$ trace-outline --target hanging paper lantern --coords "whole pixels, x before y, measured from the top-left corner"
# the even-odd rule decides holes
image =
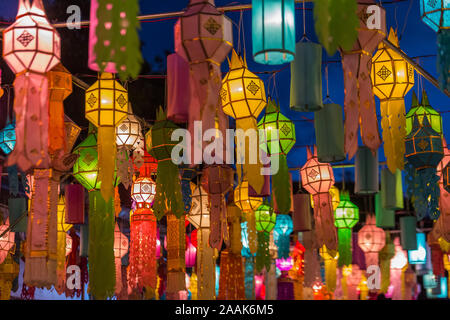
[[[72,225],[65,222],[66,213],[65,206],[66,208],[65,200],[65,196],[60,196],[58,203],[57,220],[57,258],[56,256],[57,264],[56,270],[57,274],[57,282],[55,288],[60,295],[65,291],[66,279],[66,266],[67,244],[67,233],[72,227]]]
[[[385,209],[382,204],[380,193],[376,193],[378,194],[375,194],[375,204],[376,226],[384,229],[389,228],[394,228],[395,226],[395,211],[392,209]],[[386,170],[390,175],[390,171],[387,169],[383,169]]]
[[[257,130],[257,118],[266,105],[266,97],[264,83],[260,78],[248,70],[247,64],[245,58],[239,57],[233,49],[231,61],[229,61],[230,70],[225,76],[222,82],[222,88],[220,95],[222,102],[223,112],[236,120],[236,128],[244,130],[252,129]],[[244,176],[247,177],[250,184],[258,194],[260,193],[264,184],[264,179],[261,175],[261,165],[259,159],[259,152],[250,155],[247,145],[245,151],[238,143],[237,148],[237,154],[238,164],[243,163]],[[239,181],[241,180],[241,166],[237,165],[237,170]],[[256,161],[250,161],[254,156]]]
[[[272,207],[267,204],[261,204],[255,212],[255,221],[258,240],[258,249],[256,253],[256,270],[259,274],[265,267],[268,272],[270,269],[271,259],[269,251],[270,232],[274,229],[276,221],[276,215]]]
[[[8,254],[4,262],[0,266],[0,300],[10,300],[13,284],[13,282],[19,275],[20,268],[19,263],[15,262],[12,254]]]
[[[358,3],[357,12],[358,19],[357,36],[357,41],[349,42],[351,48],[340,48],[343,69],[345,98],[344,104],[345,118],[345,151],[348,155],[349,159],[353,158],[358,149],[358,126],[360,129],[360,133],[363,144],[373,151],[377,150],[381,144],[378,127],[378,121],[376,115],[376,107],[373,92],[370,76],[371,61],[373,53],[377,46],[386,36],[386,13],[384,8],[378,6],[377,15],[378,28],[370,25],[369,18],[374,18],[368,14],[370,6],[375,4],[375,1],[364,1],[364,3]],[[345,10],[351,12],[350,8],[346,6]]]
[[[166,116],[161,106],[157,113],[157,119],[155,123],[151,128],[146,135],[146,144],[147,150],[158,162],[156,186],[157,191],[153,208],[156,217],[159,220],[169,211],[176,215],[179,219],[184,213],[179,174],[177,166],[172,162],[171,155],[172,149],[177,143],[171,140],[172,132],[178,128],[173,122],[167,120]]]
[[[373,194],[379,192],[379,172],[378,151],[373,152],[372,150],[364,146],[360,146],[356,154],[355,163],[355,189],[354,187],[355,194]]]
[[[252,3],[252,26],[253,54],[254,60],[258,63],[269,65],[276,65],[291,62],[295,56],[295,5],[294,0],[254,0]]]
[[[322,110],[317,111],[314,116],[314,121],[316,140],[318,159],[321,162],[326,162],[330,163],[345,160],[344,139],[344,128],[342,116],[342,107],[337,104],[325,104]]]
[[[211,232],[209,242],[210,246],[219,250],[222,248],[222,244],[224,241],[228,248],[230,243],[227,225],[225,194],[231,190],[233,185],[233,179],[234,173],[232,168],[228,166],[215,164],[207,167],[203,169],[202,185],[209,195],[210,205]]]
[[[402,250],[402,245],[401,247],[399,239],[398,237],[394,239],[395,250],[395,254],[391,261],[391,283],[393,286],[394,290],[392,294],[392,300],[402,300],[402,292],[404,289],[404,274],[408,266],[408,260],[406,251]]]
[[[141,177],[136,179],[132,186],[131,197],[136,201],[138,209],[147,204],[147,207],[152,204],[156,194],[156,185],[154,181],[150,178],[146,177]]]
[[[308,231],[312,230],[311,215],[311,203],[309,194],[294,194],[293,198],[294,202],[294,210],[292,214],[293,226],[293,232],[299,232]]]
[[[372,60],[372,68],[371,77],[375,94],[379,97],[383,132],[384,150],[387,160],[387,166],[392,173],[395,173],[396,169],[403,170],[404,166],[403,155],[405,151],[404,144],[404,140],[407,133],[405,129],[406,124],[405,113],[404,98],[407,93],[414,85],[414,69],[412,65],[408,64],[400,54],[389,48],[382,42]],[[392,43],[398,47],[399,45],[397,36],[394,30],[391,28],[388,39]]]
[[[426,244],[426,238],[424,233],[417,233],[416,238],[417,236],[417,249],[415,250],[409,250],[408,253],[408,258],[409,264],[425,264],[426,262],[427,257]]]
[[[133,149],[138,140],[141,135],[141,124],[134,115],[131,107],[131,103],[129,103],[128,108],[127,118],[122,121],[119,126],[116,127],[116,143],[118,148],[123,147],[129,149]]]
[[[334,212],[334,223],[338,230],[338,243],[339,259],[338,261],[339,267],[351,265],[352,261],[351,248],[352,229],[356,224],[359,220],[359,208],[354,204],[350,201],[350,197],[348,192],[341,192],[340,201],[338,206]]]
[[[404,250],[416,250],[417,248],[416,228],[417,220],[415,216],[405,216],[400,218],[401,240],[401,246],[402,246]]]
[[[187,238],[187,242],[185,256],[186,268],[191,268],[195,266],[196,264],[196,258],[197,250],[196,248],[192,243],[188,236]]]
[[[366,266],[378,265],[378,254],[381,249],[385,246],[385,233],[383,229],[376,227],[375,222],[375,216],[368,214],[366,218],[366,222],[364,226],[360,230],[358,233],[358,244],[360,248],[364,251],[366,259]]]
[[[318,162],[316,149],[314,147],[314,155],[307,147],[307,157],[308,159],[304,166],[300,169],[300,173],[302,181],[302,185],[309,193],[313,195],[314,201],[314,212],[315,228],[317,235],[318,243],[319,247],[325,244],[328,249],[333,250],[337,250],[337,238],[336,229],[334,226],[332,200],[329,190],[334,184],[334,175],[331,166],[327,163]]]
[[[14,149],[16,143],[15,122],[15,121],[11,122],[8,122],[4,128],[0,130],[0,147],[3,152],[7,155],[11,153]]]
[[[287,258],[289,255],[290,241],[289,237],[293,230],[293,225],[291,217],[288,215],[279,214],[276,218],[276,222],[274,230],[274,239],[275,243],[278,247],[278,258]]]
[[[398,210],[403,209],[403,196],[402,175],[401,171],[397,169],[394,174],[390,172],[391,171],[385,168],[381,172],[381,185],[380,196],[381,204],[384,209]]]
[[[419,220],[423,219],[427,215],[434,219],[439,218],[438,199],[439,190],[438,185],[439,178],[436,174],[436,168],[444,154],[442,137],[435,131],[431,127],[427,117],[424,117],[422,125],[419,124],[418,117],[415,115],[411,133],[406,137],[405,144],[406,151],[405,156],[410,166],[408,168],[408,175],[412,181],[409,187],[413,189],[414,199],[413,203]]]
[[[442,135],[443,132],[442,127],[442,117],[430,104],[425,90],[423,88],[422,93],[422,100],[420,104],[418,102],[417,97],[415,92],[413,90],[412,103],[411,108],[406,115],[406,134],[408,135],[412,130],[413,126],[414,116],[418,116],[419,124],[423,124],[424,117],[427,117],[430,124],[433,130]]]
[[[390,232],[385,232],[385,245],[383,249],[379,253],[379,263],[380,267],[381,277],[380,293],[387,294],[390,283],[390,272],[391,260],[395,254],[395,246],[390,236]]]
[[[271,157],[271,164],[278,160],[278,171],[272,177],[272,185],[274,194],[277,199],[277,207],[280,214],[288,214],[291,206],[291,190],[289,172],[287,164],[287,154],[295,144],[296,140],[295,135],[295,127],[292,121],[280,113],[280,108],[275,104],[273,100],[269,99],[264,116],[258,124],[258,129],[263,131],[262,139],[259,145],[266,154]]]
[[[114,239],[114,250],[115,264],[116,284],[115,291],[116,295],[119,295],[122,289],[122,275],[121,268],[122,264],[121,259],[128,253],[128,249],[129,243],[128,238],[121,232],[117,223],[115,224]]]
[[[89,40],[89,68],[95,71],[118,73],[121,79],[125,80],[129,77],[136,78],[139,73],[143,61],[140,49],[140,45],[138,31],[140,24],[137,18],[139,11],[139,5],[138,1],[119,2],[111,0],[94,0],[91,2]]]
[[[116,153],[115,134],[117,125],[121,123],[127,116],[128,100],[128,94],[124,87],[116,81],[113,74],[107,73],[102,73],[94,84],[86,90],[86,104],[85,115],[88,120],[98,128],[98,144],[99,180],[103,182],[101,186],[101,191],[102,195],[106,201],[112,197],[113,193],[113,182]]]
[[[281,274],[277,282],[277,300],[294,300],[294,285],[292,280],[288,276],[288,272],[293,266],[293,261],[292,257],[282,258],[276,259],[276,263],[277,267],[281,272]]]
[[[198,299],[211,299],[214,297],[215,269],[214,271],[215,260],[213,256],[214,252],[213,248],[209,246],[210,232],[210,207],[208,195],[202,186],[196,186],[192,193],[192,203],[191,210],[187,218],[199,231],[197,235],[198,247],[197,265],[198,287]]]
[[[8,254],[10,249],[14,246],[14,241],[15,233],[10,231],[5,231],[10,227],[9,220],[8,218],[5,223],[5,224],[1,225],[0,228],[0,234],[4,234],[0,239],[0,264],[2,264],[5,260]]]
[[[337,265],[339,257],[339,252],[335,250],[328,250],[324,244],[319,250],[320,255],[324,261],[325,273],[325,283],[328,291],[333,292],[336,290],[336,277]]]
[[[449,34],[450,22],[449,12],[450,10],[450,4],[446,1],[428,1],[420,0],[420,11],[423,22],[433,29],[437,33],[438,51],[438,70],[440,83],[440,87],[444,90],[450,90],[450,82],[449,69],[450,63],[447,50],[449,45],[450,33]]]

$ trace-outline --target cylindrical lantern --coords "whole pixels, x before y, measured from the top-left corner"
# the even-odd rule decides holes
[[[376,226],[384,229],[389,228],[394,228],[395,226],[395,211],[391,209],[385,209],[382,205],[380,193],[376,193],[378,194],[375,194],[375,204]],[[390,173],[387,169],[383,169],[389,172]]]
[[[318,161],[322,162],[326,162],[330,163],[345,160],[346,156],[344,146],[344,128],[342,114],[342,107],[337,104],[324,104],[323,109],[316,112],[314,116],[314,120],[316,140]]]
[[[378,192],[379,188],[379,173],[378,150],[374,154],[372,150],[364,146],[360,146],[356,154],[355,165],[355,188],[354,190],[355,194],[373,194]]]
[[[297,232],[312,231],[312,225],[311,220],[312,220],[310,200],[310,194],[294,194],[293,198],[294,200],[294,210],[292,214],[293,226],[293,231]]]
[[[290,108],[293,110],[303,112],[314,112],[323,108],[322,97],[322,46],[316,43],[299,41],[296,45],[296,58],[291,64],[291,78],[290,101]],[[339,119],[333,119],[333,122],[336,121]],[[341,124],[342,122],[342,113],[341,115]]]
[[[294,0],[252,0],[252,26],[253,56],[255,61],[262,64],[275,65],[291,62],[295,56],[295,5]]]
[[[85,220],[85,192],[83,186],[79,184],[68,184],[65,188],[65,222],[69,224],[84,224]]]
[[[403,201],[403,195],[402,176],[401,171],[397,169],[394,174],[388,169],[384,168],[381,172],[381,185],[380,196],[381,204],[384,209],[398,210],[404,208]]]
[[[381,249],[385,246],[385,233],[383,229],[376,227],[375,222],[375,216],[368,214],[367,216],[365,225],[360,230],[358,233],[358,244],[361,249],[365,252],[366,260],[366,266],[378,265],[378,254]]]
[[[417,218],[414,216],[405,216],[400,218],[401,240],[401,245],[404,250],[416,250],[417,248],[416,228]]]

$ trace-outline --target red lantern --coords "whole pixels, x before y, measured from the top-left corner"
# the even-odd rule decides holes
[[[139,176],[142,177],[150,177],[154,174],[156,174],[157,170],[158,163],[156,159],[151,156],[148,152],[144,150],[144,160],[143,164],[139,164],[137,163],[137,159],[135,156],[133,159],[133,167],[135,172],[139,172]]]
[[[314,146],[314,154],[307,148],[308,159],[304,166],[300,170],[302,185],[307,191],[313,195],[314,205],[314,215],[318,244],[320,246],[325,245],[329,250],[337,250],[337,235],[334,223],[332,200],[329,190],[334,184],[334,176],[332,168],[329,163],[322,163],[318,161],[316,148]]]
[[[376,227],[375,216],[373,215],[367,215],[366,224],[362,227],[358,233],[358,244],[361,249],[365,252],[366,262],[366,266],[374,265],[378,265],[378,253],[382,250],[385,245],[385,233],[383,229]]]

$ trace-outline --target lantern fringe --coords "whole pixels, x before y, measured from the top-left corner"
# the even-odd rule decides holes
[[[382,120],[381,119],[382,132],[384,144],[384,151],[387,161],[387,165],[390,171],[395,175],[396,169],[403,170],[404,168],[405,141],[406,131],[406,126],[405,107],[403,99],[397,99],[395,100],[382,100],[380,103],[380,108]]]
[[[247,222],[248,242],[249,249],[251,253],[251,254],[255,254],[257,251],[257,245],[258,247],[257,240],[257,236],[256,225],[255,214],[253,211],[249,211],[245,213],[245,218]]]
[[[277,207],[280,214],[289,214],[291,207],[291,188],[289,172],[286,155],[281,154],[279,155],[275,155],[279,157],[279,169],[277,173],[272,176],[272,186],[274,195],[275,195]]]
[[[116,154],[117,150],[116,145],[116,133],[114,127],[98,127],[98,157],[99,179],[101,182],[101,194],[103,197],[104,201],[109,201],[112,197],[114,193],[114,180],[116,160]]]
[[[450,55],[449,51],[450,45],[450,29],[442,29],[437,33],[438,50],[437,65],[439,72],[439,83],[442,90],[450,90]]]
[[[159,222],[165,214],[169,210],[178,218],[182,217],[184,213],[184,205],[181,190],[178,167],[170,159],[158,161],[156,185],[156,193],[153,206],[154,213]]]
[[[88,250],[89,262],[89,293],[93,295],[94,299],[103,300],[114,295],[115,289],[115,272],[114,249],[114,238],[115,220],[113,200],[111,199],[106,203],[100,191],[91,191],[89,194],[89,246]]]
[[[254,258],[255,257],[251,256],[249,257],[245,257],[245,271],[244,276],[245,292],[245,296],[247,300],[254,300],[255,298],[254,276]]]
[[[215,293],[215,267],[214,250],[209,246],[208,241],[210,234],[209,229],[201,228],[197,235],[198,238],[197,265],[196,269],[198,278],[197,283],[197,295],[199,300],[210,300],[214,299]]]
[[[117,171],[117,175],[120,180],[120,182],[124,185],[125,189],[128,189],[132,181],[132,174],[134,169],[128,155],[128,150],[127,148],[122,146],[122,147],[118,148],[117,152],[116,163]]]
[[[338,228],[338,253],[339,251],[338,266],[340,267],[347,266],[352,264],[352,229],[350,228]]]
[[[217,299],[220,300],[245,300],[244,279],[244,275],[243,271],[242,258],[240,254],[233,254],[230,249],[226,249],[221,252],[220,266],[219,285],[219,293]]]
[[[278,247],[278,259],[287,259],[289,256],[290,246],[290,242],[289,235],[279,235],[277,239],[276,238],[275,243]]]
[[[256,273],[260,273],[265,267],[266,271],[270,271],[271,262],[271,258],[269,250],[269,246],[270,234],[265,232],[257,232],[258,248],[256,254]]]

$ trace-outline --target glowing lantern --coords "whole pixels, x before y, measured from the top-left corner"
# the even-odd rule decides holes
[[[0,239],[0,264],[2,264],[5,260],[10,250],[14,245],[14,241],[15,233],[10,231],[5,232],[9,227],[9,219],[7,219],[5,223],[6,224],[1,225],[0,228],[0,234],[4,234]]]
[[[425,264],[426,262],[427,257],[426,244],[426,238],[424,233],[418,233],[417,236],[417,249],[415,250],[409,250],[408,253],[408,259],[410,264]]]
[[[289,237],[293,230],[293,225],[291,217],[289,215],[285,215],[279,214],[276,218],[276,222],[274,230],[274,239],[275,243],[278,247],[278,258],[287,258],[289,255],[290,243],[290,239]]]
[[[387,160],[388,169],[393,173],[398,169],[403,170],[404,166],[404,162],[403,155],[405,151],[404,142],[406,134],[405,128],[406,124],[405,115],[404,97],[414,84],[414,69],[397,53],[388,47],[383,43],[381,43],[378,50],[372,59],[372,69],[371,76],[375,95],[379,96],[382,122],[384,146],[384,150]],[[389,35],[388,40],[396,46],[399,46],[398,39],[396,33],[391,29]]]
[[[293,261],[292,257],[287,257],[283,258],[276,259],[276,264],[277,268],[281,271],[281,275],[278,279],[277,288],[277,300],[294,300],[294,285],[292,280],[288,276],[288,272],[293,266]]]
[[[365,146],[360,146],[357,151],[355,159],[355,185],[354,190],[355,194],[373,194],[378,192],[379,188],[379,169],[378,150],[374,151]]]
[[[422,92],[422,100],[420,104],[418,103],[416,94],[413,90],[412,104],[411,108],[406,115],[406,134],[408,135],[412,131],[414,118],[416,115],[419,121],[419,124],[423,124],[424,117],[427,117],[430,124],[433,130],[442,135],[443,132],[442,127],[442,116],[430,105],[425,89]]]
[[[132,149],[135,145],[141,135],[141,127],[140,123],[134,115],[132,111],[131,104],[129,104],[127,118],[121,122],[119,126],[117,126],[116,131],[116,143],[118,147],[125,147],[128,149]]]
[[[113,74],[107,73],[102,73],[94,84],[86,90],[86,104],[85,115],[88,120],[98,128],[98,144],[99,180],[103,182],[101,188],[102,195],[105,200],[109,200],[113,194],[113,186],[115,162],[117,151],[115,141],[116,126],[126,118],[128,105],[128,94],[125,88],[116,81]]]
[[[187,237],[187,242],[185,254],[185,258],[186,268],[191,268],[195,266],[196,264],[196,257],[197,251],[196,247],[192,244],[191,240]]]
[[[128,249],[129,243],[128,238],[121,232],[117,223],[115,224],[114,239],[114,251],[115,263],[116,285],[115,292],[117,296],[122,290],[122,278],[121,265],[122,267],[121,259],[128,253]]]
[[[65,209],[65,197],[61,195],[58,202],[57,213],[57,258],[56,256],[57,264],[56,268],[57,276],[57,282],[55,286],[56,291],[61,294],[65,290],[66,268],[65,261],[66,263],[67,247],[67,233],[72,227],[72,225],[65,223],[66,210]]]
[[[197,235],[198,246],[197,265],[196,269],[198,278],[198,299],[212,299],[214,296],[215,271],[214,266],[214,249],[209,245],[210,233],[210,208],[208,195],[202,186],[196,186],[192,183],[192,201],[191,210],[187,218],[199,231]]]
[[[368,14],[373,9],[370,7],[376,3],[372,0],[358,1],[357,14],[358,18],[357,39],[349,48],[340,48],[343,69],[345,97],[344,105],[345,117],[345,151],[348,155],[349,160],[354,157],[358,147],[358,126],[360,129],[360,133],[363,144],[373,151],[377,150],[381,144],[381,140],[379,136],[378,123],[376,115],[376,108],[370,76],[371,61],[373,53],[377,46],[386,36],[386,14],[385,9],[380,6],[376,11],[376,19],[374,19],[375,15]],[[373,20],[379,22],[377,27]]]
[[[325,244],[328,249],[333,250],[337,250],[337,239],[336,228],[334,227],[332,202],[332,198],[329,192],[330,188],[334,185],[334,176],[332,168],[328,163],[322,163],[318,161],[315,147],[313,155],[308,147],[307,149],[307,157],[308,159],[304,166],[300,169],[300,173],[302,181],[302,185],[309,193],[313,195],[314,203],[314,217],[316,225],[316,230],[318,241],[318,245],[321,246]]]
[[[131,196],[136,202],[138,208],[142,208],[145,204],[147,207],[152,204],[156,193],[156,185],[154,181],[150,178],[146,177],[141,177],[136,179],[132,187]]]
[[[450,81],[449,70],[450,62],[448,56],[448,48],[450,36],[449,30],[450,26],[450,19],[449,15],[450,9],[450,3],[447,1],[428,1],[420,0],[420,11],[423,22],[437,32],[438,44],[438,71],[440,75],[440,87],[443,89],[450,90]]]
[[[338,251],[334,250],[328,250],[324,244],[319,250],[320,255],[324,261],[325,267],[325,283],[327,288],[329,292],[334,292],[336,288],[336,276],[337,266],[339,255]]]
[[[239,57],[233,49],[231,61],[229,62],[230,68],[229,72],[224,77],[220,94],[222,101],[223,112],[236,120],[236,128],[244,130],[251,129],[257,129],[257,118],[266,105],[266,95],[263,81],[257,76],[248,70],[247,64],[245,58]],[[251,186],[259,194],[264,184],[264,179],[260,173],[261,165],[259,161],[259,151],[256,155],[256,163],[251,165],[249,150],[244,150],[238,143],[237,148],[237,159],[246,159],[243,161],[244,171],[248,174],[246,175]],[[238,175],[240,179],[241,172],[238,165]]]
[[[276,264],[277,268],[281,271],[288,271],[292,269],[293,265],[293,261],[292,257],[287,257],[289,258],[282,258],[276,259]]]
[[[342,106],[332,103],[324,104],[324,108],[314,113],[314,123],[318,158],[320,162],[337,162],[345,160],[344,135],[345,137],[342,110]],[[320,90],[320,98],[322,92]]]
[[[392,295],[392,300],[402,300],[402,293],[404,286],[404,274],[408,266],[408,260],[406,251],[403,250],[398,237],[394,239],[395,250],[395,254],[391,261],[391,283],[394,288]]]
[[[277,65],[293,61],[295,54],[295,5],[294,0],[252,0],[252,26],[253,54],[254,60],[258,63],[270,65]]]
[[[351,250],[352,238],[352,229],[356,224],[359,220],[359,208],[354,204],[350,201],[350,197],[348,192],[343,191],[341,194],[340,201],[338,206],[334,212],[334,223],[338,230],[338,243],[339,259],[338,261],[339,267],[351,265],[352,261],[352,254]]]
[[[442,136],[432,129],[427,117],[423,118],[422,126],[419,124],[418,117],[415,115],[411,133],[405,138],[405,145],[406,151],[405,156],[409,165],[407,169],[409,170],[408,175],[413,182],[414,188],[414,204],[417,214],[418,220],[423,219],[427,214],[433,219],[439,218],[438,201],[439,189],[438,184],[439,178],[436,174],[436,167],[444,156]]]
[[[366,222],[364,226],[362,227],[358,233],[358,244],[360,248],[364,251],[366,259],[366,266],[374,265],[378,265],[378,254],[381,249],[385,246],[385,233],[383,229],[376,227],[375,222],[375,217],[372,215],[367,215]]]
[[[157,173],[158,161],[154,158],[146,151],[144,149],[144,155],[143,162],[140,167],[138,167],[136,162],[137,158],[135,156],[133,159],[133,166],[134,172],[139,172],[139,176],[145,177],[149,177]]]
[[[12,122],[8,122],[4,128],[0,130],[0,147],[3,152],[7,155],[11,153],[13,151],[16,144],[15,122],[16,121]]]
[[[295,133],[295,127],[292,121],[280,113],[279,106],[276,105],[273,100],[269,99],[264,116],[258,124],[258,129],[263,131],[263,136],[260,145],[262,149],[267,155],[271,157],[271,162],[276,161],[273,157],[277,157],[279,167],[277,173],[272,176],[272,185],[274,194],[277,200],[277,205],[279,213],[284,214],[288,214],[291,206],[291,187],[289,181],[289,171],[286,158],[287,154],[295,144],[296,140]]]
[[[266,204],[261,204],[255,212],[255,221],[257,233],[258,249],[256,253],[256,271],[261,272],[264,266],[268,272],[270,269],[271,259],[269,251],[270,232],[274,229],[276,221],[276,215],[272,207]]]
[[[153,207],[155,215],[159,221],[169,210],[179,218],[184,214],[184,204],[182,200],[181,187],[178,168],[172,161],[171,154],[173,148],[177,143],[171,140],[172,132],[178,128],[174,123],[168,120],[161,106],[157,112],[157,118],[155,123],[146,134],[146,147],[148,152],[158,161],[156,187],[157,193],[155,197],[155,201]]]

